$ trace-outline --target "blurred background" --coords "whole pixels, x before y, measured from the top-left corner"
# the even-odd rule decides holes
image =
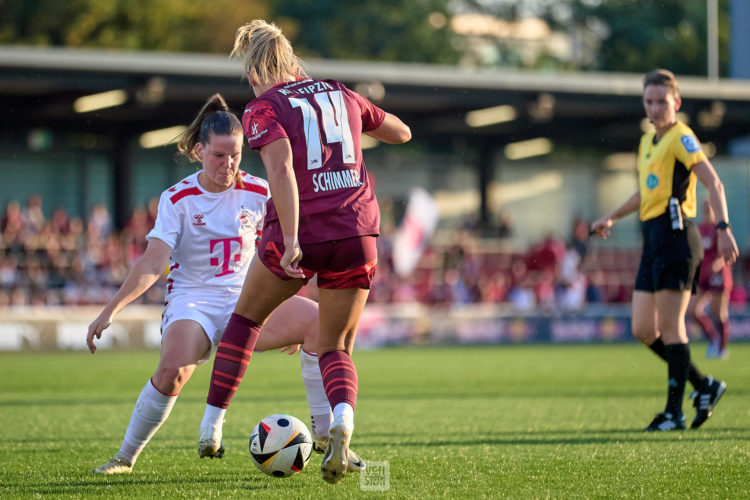
[[[365,160],[374,179],[382,213],[381,259],[358,341],[360,347],[400,344],[607,341],[630,340],[629,301],[640,252],[637,215],[619,222],[608,240],[587,240],[588,223],[621,203],[637,189],[635,153],[640,135],[649,128],[640,101],[643,73],[662,66],[677,73],[684,102],[678,118],[692,127],[726,186],[732,225],[741,251],[731,298],[733,339],[750,338],[747,292],[750,285],[750,29],[750,2],[739,0],[384,0],[380,1],[200,0],[0,0],[0,204],[0,349],[84,348],[85,327],[113,294],[144,249],[160,192],[198,168],[178,158],[173,141],[209,95],[219,91],[238,115],[252,96],[239,62],[228,59],[237,26],[258,17],[278,23],[306,63],[310,76],[338,79],[411,125],[413,140],[403,147],[367,142]],[[104,342],[111,347],[158,346],[164,283],[159,283],[135,306],[127,308]],[[245,150],[242,169],[266,177],[257,154]]]

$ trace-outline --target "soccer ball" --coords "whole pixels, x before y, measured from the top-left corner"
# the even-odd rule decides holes
[[[275,414],[264,418],[253,429],[249,442],[249,449],[251,458],[256,467],[262,472],[273,477],[288,477],[302,470],[309,461],[312,451],[312,440],[311,435],[305,424],[294,416],[282,414]]]

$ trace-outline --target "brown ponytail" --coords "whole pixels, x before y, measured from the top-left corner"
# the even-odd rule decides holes
[[[221,135],[243,135],[242,125],[237,117],[231,112],[222,96],[217,93],[210,97],[185,131],[179,136],[178,151],[191,161],[197,162],[202,161],[195,152],[195,148],[198,143],[207,144],[210,139],[210,134]]]

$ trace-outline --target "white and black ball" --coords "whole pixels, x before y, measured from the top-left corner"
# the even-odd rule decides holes
[[[275,414],[264,418],[256,425],[251,434],[249,442],[249,449],[251,458],[256,467],[262,472],[273,477],[288,477],[297,473],[304,469],[311,456],[312,450],[312,440],[310,432],[304,423],[295,417],[283,414]]]

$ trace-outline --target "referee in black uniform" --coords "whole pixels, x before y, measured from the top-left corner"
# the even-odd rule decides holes
[[[723,185],[690,128],[675,119],[681,103],[678,81],[670,71],[659,69],[646,74],[644,79],[643,102],[645,112],[656,130],[642,135],[638,153],[639,190],[610,214],[592,223],[591,229],[603,238],[607,237],[613,224],[626,215],[638,211],[642,222],[643,250],[632,300],[632,326],[634,335],[668,363],[668,388],[666,409],[656,416],[645,431],[664,431],[685,429],[685,418],[681,409],[687,379],[696,389],[692,396],[697,411],[690,427],[697,428],[707,420],[726,388],[726,383],[704,375],[691,363],[685,324],[685,315],[690,297],[694,293],[703,252],[699,230],[690,218],[696,217],[696,186],[698,180],[707,188],[709,201],[717,217],[718,253],[730,265],[738,258],[738,249],[730,227]]]

